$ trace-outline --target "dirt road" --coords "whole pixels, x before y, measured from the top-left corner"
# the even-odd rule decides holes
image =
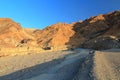
[[[93,67],[95,79],[98,80],[120,80],[120,52],[98,52],[100,51],[96,52],[95,56],[94,57],[94,67]]]

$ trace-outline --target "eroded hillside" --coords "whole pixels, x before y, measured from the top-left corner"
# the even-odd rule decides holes
[[[43,49],[48,47],[54,49],[63,49],[80,47],[96,49],[101,50],[101,49],[120,48],[120,11],[115,11],[110,13],[102,15],[103,14],[97,15],[99,16],[94,16],[90,18],[83,21],[71,23],[72,24],[60,23],[54,24],[45,28],[46,29],[41,30],[27,29],[23,29],[20,25],[20,24],[15,22],[10,19],[6,18],[1,18],[0,21],[0,47],[38,47],[43,48]]]

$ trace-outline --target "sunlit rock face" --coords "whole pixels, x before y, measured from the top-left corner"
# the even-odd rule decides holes
[[[19,23],[17,23],[10,19],[6,18],[1,18],[0,21],[0,47],[15,47],[19,46],[19,45],[21,41],[21,40],[28,39],[34,40],[34,37],[28,33],[23,29]]]

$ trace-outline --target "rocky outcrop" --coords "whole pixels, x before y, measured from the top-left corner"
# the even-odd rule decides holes
[[[83,47],[85,48],[89,48],[98,50],[102,50],[114,48],[120,48],[120,41],[117,39],[116,39],[109,37],[101,37],[97,38],[90,40],[85,43],[84,43]]]
[[[73,36],[75,32],[72,30],[73,26],[72,24],[60,23],[59,23],[49,26],[42,30],[38,30],[34,31],[34,35],[36,36],[38,45],[41,47],[45,48],[46,47],[61,48],[65,48],[67,42],[69,42],[69,38]]]
[[[101,49],[99,50],[114,48],[120,48],[120,32],[119,34],[120,30],[120,11],[114,11],[116,12],[112,12],[107,14],[95,16],[88,19],[87,19],[81,23],[77,23],[74,25],[74,29],[72,29],[76,32],[75,34],[71,39],[70,41],[73,42],[75,41],[73,41],[75,38],[79,40],[75,42],[79,44],[77,45],[75,45],[75,46],[87,48],[98,49],[98,50]],[[80,39],[79,37],[80,35]]]

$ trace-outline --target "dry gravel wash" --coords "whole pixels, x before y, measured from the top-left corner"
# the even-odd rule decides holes
[[[94,57],[94,65],[93,69],[95,78],[95,80],[120,80],[120,52],[116,51],[118,52],[101,52],[97,51]]]
[[[0,57],[0,80],[23,80],[34,76],[38,76],[37,75],[42,73],[48,69],[56,65],[57,64],[59,64],[64,58],[64,56],[69,55],[73,53],[72,51],[56,51],[56,52],[36,53],[31,54],[27,55],[23,55],[13,56]]]
[[[88,54],[89,51],[87,50],[78,50],[76,51],[61,51],[46,53],[33,54],[18,56],[13,56],[1,57],[0,60],[0,80],[72,80],[77,73],[80,66],[80,65],[84,59]]]
[[[119,51],[115,52],[108,52],[96,51],[95,54],[89,54],[89,50],[81,49],[82,50],[70,51],[61,51],[48,53],[32,54],[21,56],[1,57],[0,60],[0,80],[120,80],[120,53]]]
[[[82,50],[78,51],[73,51],[75,52],[71,55],[66,56],[64,60],[60,63],[51,68],[47,71],[45,73],[38,75],[40,76],[33,77],[30,79],[25,79],[28,80],[73,80],[73,79],[76,75],[78,72],[78,70],[85,59],[89,54],[88,55],[89,51],[87,50]]]

